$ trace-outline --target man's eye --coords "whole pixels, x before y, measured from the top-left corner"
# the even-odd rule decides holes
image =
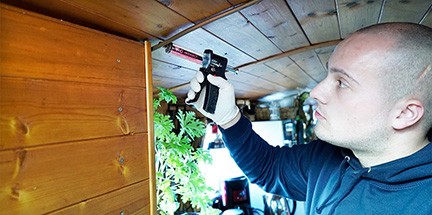
[[[348,85],[346,84],[341,80],[337,80],[338,87],[341,88],[348,88]]]

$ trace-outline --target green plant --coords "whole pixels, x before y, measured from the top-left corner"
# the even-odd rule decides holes
[[[164,88],[158,88],[160,91],[157,98],[153,102],[155,111],[154,116],[156,156],[155,155],[156,167],[156,187],[158,214],[172,215],[179,208],[180,204],[179,200],[184,203],[188,202],[195,208],[200,209],[200,214],[219,214],[219,211],[210,207],[211,200],[209,196],[213,190],[207,185],[203,176],[198,166],[198,162],[211,163],[211,157],[209,153],[199,148],[195,150],[190,143],[195,139],[205,134],[205,126],[203,122],[196,118],[195,113],[191,111],[184,112],[179,110],[176,116],[178,123],[178,132],[174,131],[175,127],[174,123],[170,116],[156,111],[160,106],[162,101],[175,104],[177,100],[176,96],[171,92]]]

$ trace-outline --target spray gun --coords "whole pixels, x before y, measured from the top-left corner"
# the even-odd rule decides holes
[[[174,45],[171,43],[167,45],[166,44],[165,49],[166,53],[170,53],[181,57],[201,65],[200,71],[204,73],[204,80],[201,84],[201,89],[206,88],[204,103],[203,108],[206,112],[211,113],[215,113],[216,106],[219,93],[219,88],[209,83],[207,79],[207,75],[212,75],[221,77],[227,79],[225,75],[225,71],[231,71],[237,74],[237,71],[231,68],[227,68],[228,60],[225,58],[216,54],[214,54],[212,50],[208,49],[205,50],[202,57],[196,54]],[[200,90],[190,102],[194,102],[198,99],[201,92]]]

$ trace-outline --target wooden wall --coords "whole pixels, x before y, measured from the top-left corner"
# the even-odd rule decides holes
[[[0,4],[0,173],[0,214],[150,214],[152,193],[152,156],[151,129],[149,125],[151,109],[151,89],[147,89],[146,80],[151,72],[151,66],[147,65],[150,52],[143,44],[107,34],[5,5]]]

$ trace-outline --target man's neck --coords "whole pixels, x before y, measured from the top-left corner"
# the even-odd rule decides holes
[[[383,150],[378,152],[364,151],[353,151],[354,155],[358,158],[363,167],[370,167],[375,166],[386,163],[405,157],[409,156],[417,152],[426,146],[429,142],[427,138],[418,138],[418,140],[410,140],[398,139],[398,141],[393,144],[389,144],[388,147],[383,148]]]

